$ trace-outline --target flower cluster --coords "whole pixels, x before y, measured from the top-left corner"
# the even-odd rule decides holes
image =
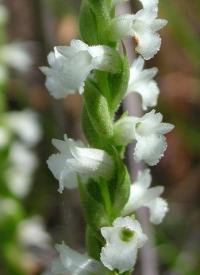
[[[65,135],[63,141],[54,139],[53,144],[59,152],[50,156],[47,162],[49,168],[54,176],[59,182],[59,191],[62,192],[64,188],[79,188],[87,224],[88,256],[79,254],[63,244],[56,247],[61,257],[53,263],[51,274],[109,274],[112,270],[120,274],[132,271],[136,262],[138,249],[142,247],[147,239],[136,217],[138,208],[145,207],[149,208],[149,218],[152,223],[157,224],[161,223],[168,210],[168,204],[161,196],[164,190],[163,186],[150,187],[152,179],[149,169],[140,171],[135,182],[131,184],[128,172],[123,162],[125,147],[130,143],[135,143],[133,158],[138,162],[143,161],[150,166],[158,164],[167,147],[165,135],[173,129],[173,125],[162,122],[163,116],[154,110],[147,110],[157,105],[159,90],[158,86],[154,78],[158,72],[157,68],[144,69],[145,61],[153,57],[160,50],[161,40],[158,31],[167,24],[166,20],[158,19],[158,0],[140,0],[142,7],[136,14],[130,14],[114,16],[113,10],[118,3],[127,1],[123,0],[101,1],[84,0],[81,8],[80,23],[81,35],[84,41],[74,39],[69,46],[56,47],[48,56],[49,67],[41,67],[41,71],[46,75],[46,86],[52,96],[58,99],[79,91],[83,98],[83,109],[82,120],[83,130],[90,145],[85,145],[81,142],[72,140]],[[128,116],[125,112],[120,119],[116,120],[115,113],[125,96],[132,92],[140,94],[143,111],[149,111],[141,117]],[[120,40],[128,36],[134,37],[135,49],[139,55],[129,69],[125,53],[120,53],[118,45]]]

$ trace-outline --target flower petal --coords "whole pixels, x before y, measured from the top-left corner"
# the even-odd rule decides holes
[[[57,260],[53,263],[52,270],[53,274],[60,274],[79,275],[87,275],[89,274],[100,275],[105,273],[105,269],[101,263],[90,258],[87,255],[81,254],[73,250],[67,246],[63,243],[64,244],[58,245],[57,244],[56,248],[59,253],[60,258],[56,259]]]
[[[56,179],[60,180],[60,177],[62,172],[65,167],[65,164],[66,158],[64,154],[54,154],[50,156],[47,161],[48,167]]]
[[[157,104],[159,92],[160,92],[157,84],[155,81],[151,81],[147,83],[144,82],[143,84],[137,85],[133,91],[137,93],[141,96],[142,100],[142,106],[143,110],[147,110],[148,107],[155,107]]]
[[[113,270],[117,269],[118,270],[120,274],[130,270],[132,269],[136,262],[137,256],[137,250],[138,250],[137,246],[127,247],[129,248],[125,249],[119,251],[119,249],[118,247],[114,245],[110,245],[110,246],[103,247],[101,252],[101,256],[100,258],[102,262],[109,270]],[[120,256],[119,258],[119,254],[120,252]]]
[[[47,162],[49,168],[55,177],[55,178],[59,180],[59,192],[63,191],[64,187],[69,188],[73,188],[77,187],[77,175],[81,176],[82,180],[85,181],[89,178],[97,178],[102,177],[106,178],[111,178],[114,170],[112,158],[103,150],[97,149],[83,148],[84,145],[79,140],[78,142],[71,139],[68,139],[66,135],[64,137],[64,141],[53,139],[52,144],[61,152],[50,156]]]
[[[160,30],[161,29],[165,26],[166,26],[168,21],[164,19],[156,19],[152,24],[151,26],[153,31],[155,31],[155,32]]]
[[[104,177],[109,178],[112,176],[113,168],[113,162],[111,158],[105,151],[97,149],[81,148],[71,143],[70,148],[71,148],[71,152],[74,158],[74,160],[70,160],[67,162],[71,164],[69,165],[74,168],[74,169],[83,173],[99,176],[103,176]]]
[[[157,131],[159,134],[164,134],[168,133],[174,129],[174,125],[173,125],[169,123],[161,123]]]
[[[134,220],[130,217],[118,217],[113,223],[113,227],[105,227],[101,229],[101,231],[106,240],[106,245],[102,248],[101,253],[101,260],[106,267],[111,270],[118,270],[120,274],[126,271],[132,270],[134,265],[136,261],[137,253],[138,248],[142,247],[147,238],[146,235],[143,234],[142,229],[138,221]],[[130,239],[124,240],[121,235],[124,230],[128,230],[132,234]]]
[[[160,224],[163,220],[169,209],[168,208],[168,203],[163,199],[159,197],[147,204],[145,205],[149,208],[150,212],[150,221],[155,224]]]
[[[141,161],[141,160],[145,161],[148,165],[152,166],[156,165],[163,156],[166,149],[167,149],[167,145],[166,140],[164,136],[152,135],[148,136],[142,137],[139,139],[138,140],[135,149],[134,157],[137,162]]]
[[[135,48],[138,53],[142,55],[145,60],[148,60],[152,58],[160,49],[161,44],[161,40],[160,35],[154,32],[146,30],[147,31],[142,30],[136,33],[135,34],[136,44],[136,48]]]
[[[89,47],[88,51],[92,58],[92,64],[94,68],[103,71],[108,71],[112,73],[116,73],[120,71],[121,69],[121,60],[120,60],[118,52],[110,47],[106,46],[92,46],[90,47]]]
[[[147,9],[151,9],[157,6],[158,6],[158,2],[160,1],[157,0],[138,0],[142,3],[143,7],[143,8]]]
[[[46,67],[42,67],[41,70],[47,77],[46,84],[47,88],[53,96],[57,98],[61,98],[69,94],[71,94],[82,87],[85,80],[90,72],[92,68],[91,61],[91,57],[86,49],[83,50],[83,45],[76,46],[74,47],[70,46],[70,47],[65,46],[61,47],[55,47],[53,52],[50,53],[48,57],[49,64],[51,68]],[[76,44],[80,44],[80,41],[76,43]],[[77,71],[79,72],[77,75]]]

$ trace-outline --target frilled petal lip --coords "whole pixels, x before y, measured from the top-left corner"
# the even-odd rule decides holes
[[[160,160],[164,155],[164,151],[165,152],[167,148],[167,144],[166,139],[164,136],[152,135],[148,137],[143,137],[138,140],[136,144],[134,155],[134,157],[135,161],[139,162],[143,160],[148,164],[148,165],[153,166],[157,165]],[[154,155],[151,154],[155,153],[154,154]],[[154,141],[157,140],[156,142]],[[148,148],[147,146],[148,143]]]
[[[142,107],[145,112],[149,107],[154,107],[157,105],[159,93],[160,91],[156,82],[152,80],[153,81],[145,82],[142,83],[142,82],[134,84],[128,88],[128,93],[133,92],[137,93],[141,98],[142,102]]]
[[[142,229],[138,221],[134,220],[130,217],[118,217],[113,223],[113,227],[105,227],[101,228],[101,232],[106,241],[106,245],[102,248],[101,253],[101,260],[106,267],[111,270],[117,269],[120,274],[124,272],[132,269],[135,263],[137,255],[137,250],[143,246],[147,238],[145,234],[143,234]],[[121,230],[125,229],[125,228],[130,230],[134,232],[134,236],[129,242],[125,242],[121,239],[120,234]]]
[[[146,31],[148,30],[141,30],[143,31],[139,31],[135,32],[134,36],[136,41],[136,45],[135,49],[137,52],[138,53],[142,55],[142,56],[145,60],[149,60],[154,57],[160,49],[161,45],[161,38],[159,34],[151,31],[152,30]]]
[[[126,250],[124,249],[120,250],[118,246],[114,245],[108,245],[110,246],[103,247],[100,256],[100,258],[105,267],[106,267],[110,270],[115,270],[116,268],[119,272],[119,274],[121,274],[132,269],[135,264],[137,257],[137,251],[138,249],[136,245],[134,246],[129,246]],[[116,251],[120,251],[119,250],[121,251],[121,258],[118,257]]]
[[[160,224],[163,220],[169,210],[168,204],[166,200],[160,197],[157,198],[151,202],[146,204],[145,206],[148,208],[149,208],[150,216],[150,222],[152,222],[154,224]]]

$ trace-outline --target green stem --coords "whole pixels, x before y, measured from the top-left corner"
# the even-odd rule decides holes
[[[5,89],[4,85],[0,85],[0,114],[4,113],[6,110],[6,104],[7,106],[6,98]]]
[[[116,275],[120,274],[116,271],[112,271],[111,273],[110,271],[110,275]]]
[[[117,271],[113,271],[109,272],[109,275],[119,275],[119,272]],[[133,273],[130,271],[126,271],[128,272],[125,272],[121,275],[130,275]]]

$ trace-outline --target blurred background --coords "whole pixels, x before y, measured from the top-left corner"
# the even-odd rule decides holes
[[[54,45],[67,45],[71,39],[79,37],[78,20],[80,0],[5,0],[0,2],[0,172],[0,275],[37,275],[43,272],[55,256],[54,244],[64,240],[69,246],[80,251],[84,251],[84,221],[79,202],[79,196],[77,192],[67,190],[61,195],[57,192],[58,184],[47,168],[46,161],[48,157],[53,151],[51,143],[52,138],[62,139],[64,132],[75,139],[83,138],[80,122],[81,108],[82,104],[80,95],[68,96],[65,100],[59,101],[50,97],[44,86],[44,78],[38,68],[47,64],[47,55]],[[170,205],[170,211],[163,224],[150,230],[155,242],[152,259],[156,274],[171,275],[200,275],[200,122],[200,0],[160,0],[160,17],[168,19],[169,23],[167,27],[162,30],[162,48],[158,55],[146,65],[150,67],[157,66],[160,70],[157,80],[160,86],[161,92],[158,109],[164,114],[165,120],[174,124],[177,128],[168,135],[168,149],[164,158],[157,167],[153,168],[154,184],[165,185],[166,190],[165,195]],[[152,275],[141,270],[142,256],[134,273],[140,275]],[[132,0],[133,11],[138,6],[137,0]]]

